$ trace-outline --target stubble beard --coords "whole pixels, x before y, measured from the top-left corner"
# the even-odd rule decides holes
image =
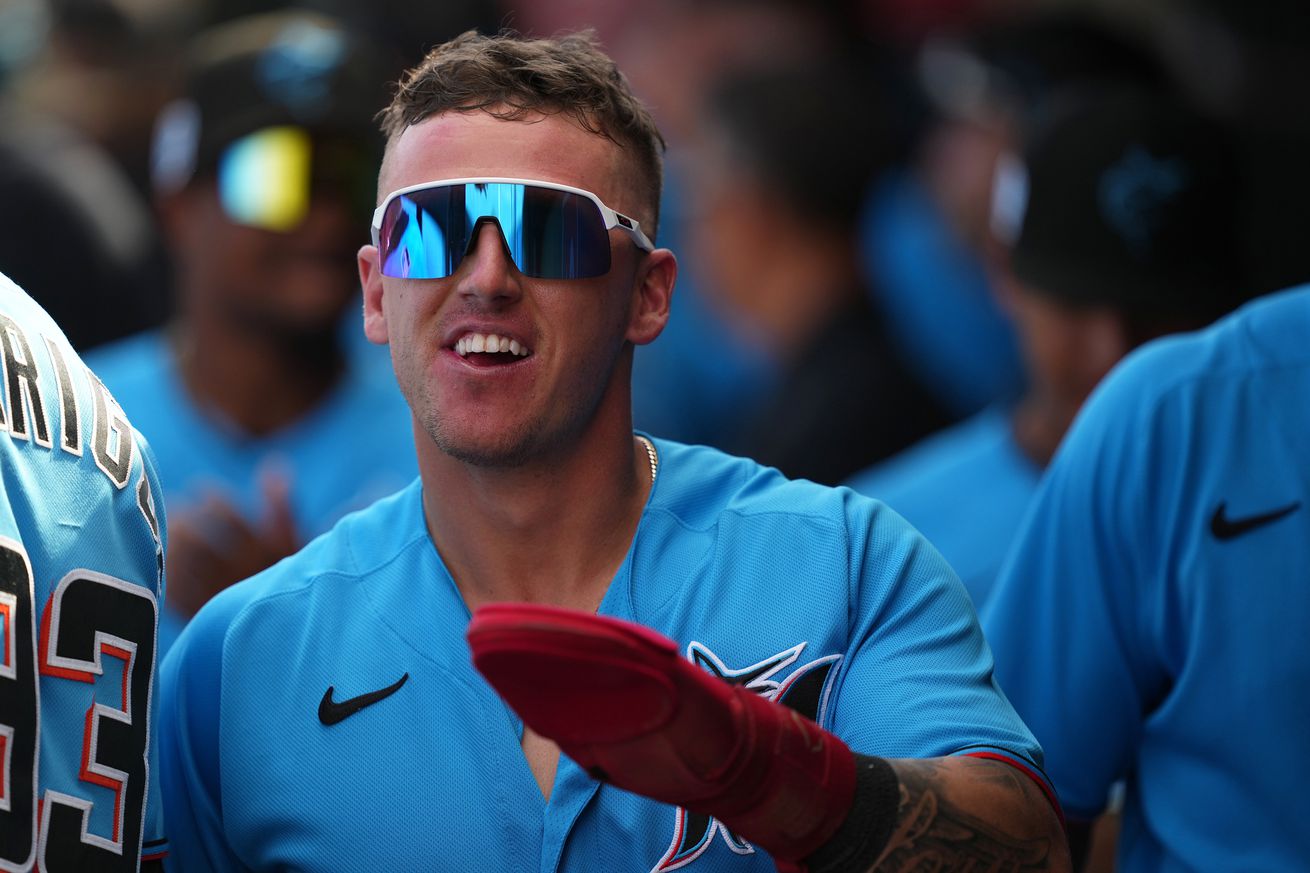
[[[458,426],[442,416],[428,386],[420,381],[416,396],[411,399],[411,408],[422,411],[419,420],[424,431],[441,452],[465,464],[491,470],[506,470],[522,467],[534,459],[558,451],[564,446],[578,442],[586,428],[593,422],[617,372],[617,355],[600,369],[592,392],[569,392],[552,402],[547,410],[564,407],[563,428],[550,428],[543,412],[503,423],[497,433],[476,440],[460,433]]]
[[[564,441],[574,438],[573,434],[549,434],[542,415],[526,416],[501,423],[493,432],[485,431],[477,435],[470,435],[455,421],[441,413],[427,386],[423,385],[414,408],[424,410],[419,418],[423,430],[441,452],[464,464],[488,470],[506,470],[518,468]],[[576,401],[562,400],[571,407],[566,421],[578,422],[580,410]],[[595,408],[593,403],[592,408],[584,418],[589,419]]]
[[[458,437],[439,414],[430,410],[422,418],[423,429],[441,452],[465,464],[486,469],[510,469],[522,466],[532,456],[540,441],[541,427],[530,423],[521,424],[508,431],[503,431],[496,440],[480,443]]]
[[[517,468],[578,442],[597,417],[606,397],[615,386],[615,379],[631,378],[630,357],[626,369],[621,364],[627,345],[626,341],[617,341],[607,355],[591,359],[588,373],[575,372],[575,378],[557,387],[561,390],[542,407],[508,421],[500,422],[494,433],[484,432],[478,438],[464,434],[458,422],[442,414],[440,401],[435,397],[426,368],[411,360],[406,367],[394,344],[390,352],[401,389],[424,432],[441,452],[464,464],[491,470]],[[626,309],[618,323],[626,320]],[[405,372],[410,378],[400,378]]]

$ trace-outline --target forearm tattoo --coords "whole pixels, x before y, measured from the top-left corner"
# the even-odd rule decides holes
[[[962,871],[969,873],[1016,873],[1048,870],[1052,859],[1052,841],[1048,838],[1023,839],[962,809],[948,799],[940,777],[941,765],[933,760],[895,761],[895,768],[900,778],[900,800],[897,824],[879,862],[871,869],[870,873]],[[976,761],[977,767],[968,767],[967,775],[978,783],[1026,794],[1037,792],[1006,765],[995,762]]]

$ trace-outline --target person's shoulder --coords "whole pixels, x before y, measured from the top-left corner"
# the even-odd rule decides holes
[[[1234,463],[1241,441],[1234,436],[1236,429],[1276,427],[1284,418],[1296,419],[1310,385],[1310,307],[1310,286],[1260,297],[1203,330],[1168,336],[1148,343],[1127,356],[1094,390],[1062,443],[1047,478],[1062,477],[1099,496],[1098,504],[1123,512],[1142,512],[1142,492],[1158,497],[1217,474],[1217,467]],[[1135,482],[1135,488],[1107,488],[1105,481]],[[1252,416],[1253,409],[1268,409],[1272,415]],[[1083,509],[1070,512],[1091,510],[1086,501],[1075,501]],[[1296,410],[1283,409],[1289,396]]]
[[[1239,355],[1248,368],[1304,367],[1310,364],[1310,341],[1310,283],[1262,297],[1252,301],[1220,324],[1223,345]]]
[[[67,351],[72,352],[72,348],[63,331],[41,304],[16,282],[4,274],[0,272],[0,312],[13,321],[20,332],[35,331],[44,337],[61,344]],[[29,342],[36,337],[26,337]]]
[[[1267,371],[1310,366],[1310,288],[1310,284],[1258,298],[1203,330],[1164,337],[1145,345],[1128,355],[1097,389],[1101,405],[1157,405],[1173,396],[1213,392],[1217,386],[1244,382]]]
[[[343,516],[328,530],[313,539],[300,550],[252,578],[252,582],[263,582],[269,594],[294,589],[326,575],[363,577],[390,561],[416,541],[425,541],[428,537],[422,506],[422,482],[416,478],[406,487],[363,508]]]
[[[989,463],[998,452],[1009,451],[1011,440],[1006,410],[999,406],[989,408],[963,421],[935,433],[888,459],[880,462],[853,476],[845,484],[857,491],[897,505],[897,498],[937,490],[934,486],[950,487],[979,462]]]
[[[171,364],[168,359],[166,341],[162,330],[148,330],[88,350],[83,356],[84,361],[121,403],[123,398],[119,395],[159,384]]]
[[[807,518],[811,521],[849,526],[853,521],[863,525],[882,508],[881,502],[857,493],[848,488],[825,485],[802,479],[790,479],[775,468],[707,446],[687,445],[665,440],[655,440],[660,458],[660,473],[652,508],[675,516],[683,526],[694,529],[705,529],[716,524],[725,513],[741,517]]]
[[[84,362],[128,417],[137,432],[149,434],[158,458],[172,465],[178,446],[186,445],[195,438],[198,420],[188,394],[182,387],[169,352],[167,339],[162,329],[143,332],[93,348],[83,356]]]
[[[416,479],[410,486],[365,508],[344,516],[330,529],[312,540],[297,552],[223,591],[206,604],[188,626],[184,636],[192,634],[191,626],[199,625],[222,635],[245,614],[255,610],[304,610],[306,598],[312,598],[323,579],[330,577],[347,580],[363,578],[401,553],[415,542],[427,536],[421,505],[421,483]]]
[[[644,558],[655,564],[642,574],[644,603],[658,603],[678,581],[659,586],[658,578],[673,579],[665,570],[673,566],[684,568],[677,580],[703,573],[709,578],[750,579],[754,598],[764,597],[767,591],[793,596],[796,578],[813,580],[807,595],[835,604],[845,597],[890,597],[904,579],[913,587],[954,576],[927,542],[902,516],[883,502],[846,487],[789,479],[776,469],[711,448],[656,440],[661,466],[643,524]]]
[[[8,310],[19,310],[33,308],[37,308],[37,304],[24,289],[8,276],[0,271],[0,303]]]

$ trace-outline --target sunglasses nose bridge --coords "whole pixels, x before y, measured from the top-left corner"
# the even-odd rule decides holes
[[[490,233],[496,237],[499,241],[500,248],[506,260],[513,264],[512,255],[504,230],[499,220],[495,216],[488,215],[478,218],[469,234],[469,239],[461,259],[474,256],[481,245],[487,226],[491,227]]]
[[[492,298],[501,298],[517,296],[519,292],[519,274],[500,223],[495,217],[488,216],[478,219],[471,232],[464,256],[458,269],[465,279],[463,283],[466,293]]]

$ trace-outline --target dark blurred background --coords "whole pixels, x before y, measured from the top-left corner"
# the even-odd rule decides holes
[[[469,28],[544,34],[591,26],[652,107],[669,141],[667,195],[660,242],[678,250],[682,264],[673,322],[662,340],[639,352],[635,403],[638,426],[668,437],[724,445],[809,475],[803,445],[826,455],[816,478],[840,479],[934,429],[1020,392],[1024,376],[1010,323],[990,292],[989,227],[995,161],[1021,140],[1025,124],[1050,92],[1085,77],[1165,81],[1229,128],[1239,144],[1245,178],[1240,218],[1244,292],[1252,296],[1310,279],[1310,174],[1303,155],[1310,153],[1310,12],[1296,0],[1025,2],[1017,0],[538,0],[534,2],[335,0],[289,4],[244,0],[0,0],[0,268],[41,300],[83,350],[165,322],[173,297],[171,259],[158,231],[149,171],[152,133],[158,112],[177,94],[187,39],[211,25],[256,12],[298,7],[330,14],[379,46],[396,76],[433,44]],[[863,366],[883,374],[862,414],[841,409],[840,389],[803,408],[783,435],[777,410],[818,392],[834,372]],[[858,309],[869,322],[863,340],[832,334],[835,321]],[[776,109],[799,93],[808,110],[800,128]],[[868,437],[834,443],[823,434],[840,427]],[[852,347],[845,357],[819,353],[834,342]]]

